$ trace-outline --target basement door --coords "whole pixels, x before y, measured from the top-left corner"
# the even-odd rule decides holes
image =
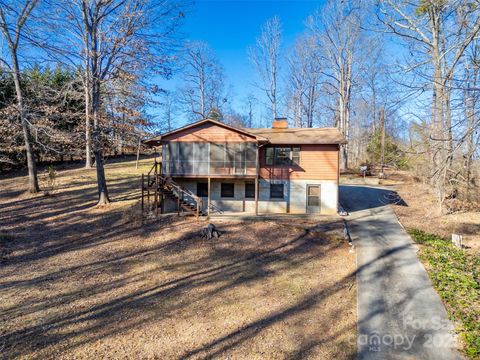
[[[306,188],[307,196],[307,213],[309,214],[320,213],[321,209],[321,186],[319,185],[307,185],[307,190]]]

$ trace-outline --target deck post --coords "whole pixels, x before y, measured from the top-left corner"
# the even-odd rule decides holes
[[[259,170],[260,166],[259,159],[260,161],[259,154],[259,146],[257,142],[256,151],[256,167],[255,186],[255,214],[257,217],[258,213],[258,207],[259,189]]]
[[[158,181],[159,181],[158,173],[156,171],[155,176],[155,202],[154,200],[155,206],[155,211],[156,215],[158,215],[159,201],[159,185]]]
[[[150,199],[150,174],[147,174],[147,204],[149,212],[151,210]]]
[[[142,172],[141,181],[141,203],[142,215],[144,211],[144,175]]]
[[[197,207],[196,215],[197,221],[199,217],[200,205],[200,197],[199,199],[198,197],[196,202],[197,204],[196,209]]]
[[[337,205],[336,210],[338,214],[339,210],[340,204],[339,198],[340,186],[340,152],[341,148],[339,144],[338,146],[337,159]]]
[[[179,217],[180,213],[180,196],[181,196],[178,192],[177,201],[177,214]]]
[[[211,179],[212,178],[208,177],[208,187],[207,191],[208,195],[207,208],[207,215],[210,216],[211,198]]]
[[[255,215],[258,215],[258,205],[259,185],[258,175],[255,179]]]

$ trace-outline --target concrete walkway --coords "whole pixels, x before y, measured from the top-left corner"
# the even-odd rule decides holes
[[[446,311],[423,266],[416,257],[416,247],[397,219],[393,211],[388,204],[400,200],[394,192],[385,189],[363,186],[342,186],[340,192],[342,205],[351,213],[347,219],[357,254],[358,359],[460,359],[460,355],[456,350],[456,341],[453,331],[454,327],[448,319]]]

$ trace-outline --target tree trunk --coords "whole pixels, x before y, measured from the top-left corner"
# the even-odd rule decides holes
[[[85,89],[84,88],[85,94],[85,141],[86,139],[85,148],[86,159],[85,162],[85,168],[92,168],[92,155],[91,132],[91,122],[90,118],[91,110],[90,99],[91,101],[90,90],[90,85],[89,72],[90,71],[86,70]],[[88,63],[87,66],[88,69]]]
[[[385,159],[385,112],[383,108],[380,112],[381,130],[381,171],[380,175],[383,179],[384,175]]]
[[[440,48],[441,44],[440,19],[438,15],[435,11],[431,10],[430,17],[432,37],[432,59],[434,70],[434,80],[433,84],[434,90],[433,109],[433,134],[434,138],[432,142],[432,184],[436,189],[440,212],[441,212],[445,196],[445,183],[443,167],[446,167],[445,145],[443,140],[444,134],[444,97],[445,93],[444,86],[444,80],[442,74],[442,62],[440,54]]]
[[[450,79],[444,87],[445,95],[444,101],[445,99],[445,121],[446,137],[447,135],[446,142],[447,142],[445,150],[446,162],[447,160],[446,166],[450,169],[453,164],[453,138],[451,118],[451,82]]]
[[[476,50],[473,56],[472,72],[470,76],[469,64],[466,65],[465,70],[467,77],[465,95],[465,112],[467,120],[466,138],[467,150],[465,162],[466,195],[467,200],[471,201],[472,183],[472,169],[473,157],[475,152],[474,137],[475,116],[476,102],[476,92],[478,72],[477,57]]]
[[[92,83],[92,102],[93,122],[94,126],[93,133],[93,143],[94,147],[95,163],[97,178],[98,197],[98,201],[97,206],[102,205],[108,205],[110,201],[108,193],[102,154],[102,143],[100,131],[99,120],[100,94],[100,84],[96,83]]]
[[[346,114],[345,109],[345,103],[342,90],[343,86],[343,82],[341,82],[340,90],[341,90],[338,103],[338,117],[339,117],[337,126],[339,129],[342,135],[346,138],[345,118]],[[343,171],[347,170],[348,166],[348,150],[345,143],[344,145],[341,145],[341,149],[340,156],[341,154],[340,163],[340,169]]]
[[[107,186],[102,155],[102,149],[99,147],[94,151],[96,168],[97,179],[98,195],[99,195],[97,205],[108,205],[110,202]]]
[[[16,57],[15,49],[11,49],[11,53],[13,69],[13,78],[15,86],[17,98],[17,105],[21,122],[22,130],[25,144],[26,156],[28,171],[28,191],[31,193],[36,193],[40,190],[38,184],[37,171],[31,141],[31,135],[28,126],[23,101],[23,94],[20,81],[20,73],[17,55]]]
[[[141,139],[139,136],[137,151],[136,160],[136,169],[138,169],[139,159],[140,155]]]
[[[342,145],[341,146],[341,153],[340,170],[342,171],[346,171],[348,168],[348,150],[346,144]]]
[[[276,119],[278,115],[277,112],[277,77],[276,60],[272,59],[270,59],[271,63],[272,73],[271,94],[272,96],[273,114],[274,119]]]

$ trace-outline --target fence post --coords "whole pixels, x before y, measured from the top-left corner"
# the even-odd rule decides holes
[[[159,184],[158,182],[159,180],[157,172],[155,175],[155,202],[154,200],[155,206],[155,212],[158,217],[159,198]]]
[[[150,174],[147,174],[147,205],[149,209],[150,212],[150,206],[151,208],[150,203]]]

